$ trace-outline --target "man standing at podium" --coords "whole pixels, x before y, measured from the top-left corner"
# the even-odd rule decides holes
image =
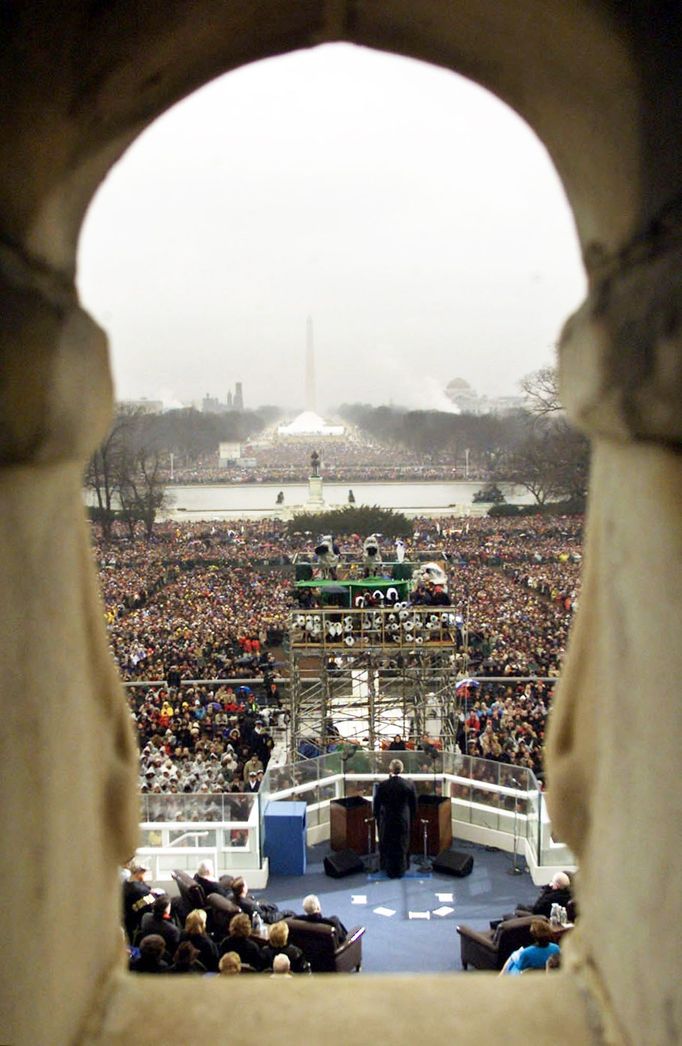
[[[393,759],[389,765],[389,777],[377,786],[374,798],[374,815],[377,824],[379,837],[380,867],[385,870],[389,878],[398,878],[404,875],[409,864],[408,851],[409,847],[411,818],[416,816],[417,802],[414,784],[406,781],[400,776],[404,768],[400,759]]]

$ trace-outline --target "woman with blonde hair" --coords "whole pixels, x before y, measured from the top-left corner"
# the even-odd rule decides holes
[[[268,944],[262,949],[266,966],[272,967],[276,956],[282,954],[287,956],[290,962],[291,971],[295,973],[310,972],[310,965],[307,961],[301,949],[294,945],[288,943],[289,927],[287,923],[282,920],[273,924],[270,928]]]
[[[229,951],[222,956],[219,962],[219,973],[222,975],[232,975],[241,973],[242,965],[240,957],[235,951]]]
[[[206,931],[206,912],[201,909],[194,909],[186,917],[184,930],[179,941],[190,941],[199,953],[199,960],[209,972],[217,972],[218,966],[218,951],[215,943],[211,940]]]

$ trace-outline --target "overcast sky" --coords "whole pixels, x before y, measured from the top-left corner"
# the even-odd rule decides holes
[[[516,114],[475,84],[432,66],[347,45],[332,45],[255,64],[224,76],[170,110],[138,139],[107,178],[91,206],[80,242],[79,285],[83,302],[109,333],[118,398],[156,397],[177,405],[211,394],[223,399],[236,380],[243,381],[247,407],[267,403],[302,407],[306,316],[313,316],[320,408],[346,400],[443,407],[442,389],[452,377],[465,377],[481,394],[514,394],[521,376],[551,361],[560,325],[584,295],[584,281],[572,219],[560,182],[542,145]]]

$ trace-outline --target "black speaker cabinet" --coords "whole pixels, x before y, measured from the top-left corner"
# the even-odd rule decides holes
[[[330,877],[338,879],[364,871],[364,866],[362,861],[357,854],[350,850],[346,849],[331,854],[324,859],[324,865],[325,873]]]
[[[458,877],[465,877],[472,873],[474,860],[472,855],[461,851],[453,850],[444,850],[438,856],[433,864],[433,870]]]

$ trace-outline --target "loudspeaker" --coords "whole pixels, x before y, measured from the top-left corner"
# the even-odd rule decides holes
[[[324,859],[324,865],[325,873],[330,877],[339,879],[356,873],[364,871],[364,864],[357,854],[350,850],[346,849],[331,854]]]
[[[458,877],[464,877],[469,875],[473,868],[474,861],[473,856],[462,851],[450,850],[444,850],[438,856],[433,864],[433,870]]]

